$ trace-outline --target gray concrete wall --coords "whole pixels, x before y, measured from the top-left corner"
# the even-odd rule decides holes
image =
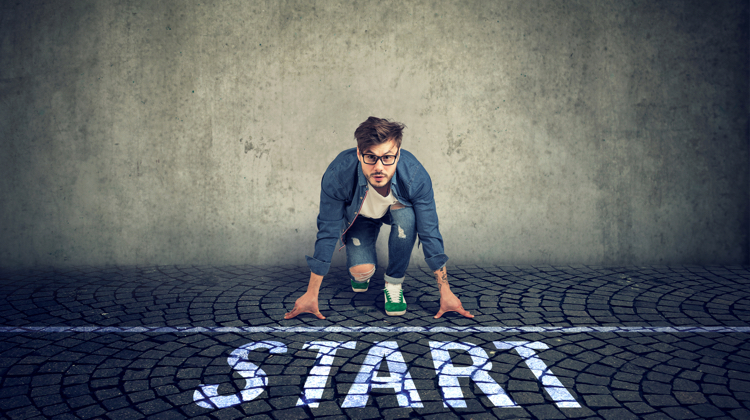
[[[748,4],[738,1],[116,1],[1,1],[0,15],[0,265],[135,264],[304,264],[304,255],[313,253],[320,176],[331,159],[342,149],[354,146],[353,129],[370,115],[392,118],[408,125],[403,145],[420,159],[433,177],[442,231],[451,263],[723,264],[748,263],[749,198],[748,119]]]

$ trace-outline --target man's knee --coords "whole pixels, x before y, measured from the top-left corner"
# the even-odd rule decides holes
[[[396,210],[401,209],[407,207],[402,204],[403,203],[398,202],[390,206],[390,210]]]
[[[372,277],[375,272],[376,268],[373,264],[362,264],[354,266],[349,269],[350,273],[355,281],[359,282],[363,282],[368,280]]]

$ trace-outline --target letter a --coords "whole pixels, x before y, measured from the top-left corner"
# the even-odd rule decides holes
[[[369,398],[370,390],[374,388],[391,388],[395,391],[400,407],[406,407],[419,408],[423,407],[421,400],[403,357],[395,341],[378,342],[370,349],[360,370],[341,407],[346,408],[352,408],[365,407]],[[384,358],[386,361],[390,376],[380,378],[377,374]]]

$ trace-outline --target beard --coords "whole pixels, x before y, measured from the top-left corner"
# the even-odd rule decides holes
[[[383,172],[379,172],[377,173],[372,173],[367,176],[368,183],[372,186],[378,188],[386,187],[391,182],[391,177],[387,174]],[[374,177],[377,175],[383,177],[381,181],[377,182]]]

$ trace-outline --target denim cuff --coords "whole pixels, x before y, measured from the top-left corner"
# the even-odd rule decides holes
[[[306,260],[311,271],[316,275],[325,276],[328,272],[330,268],[331,262],[324,262],[309,256],[306,256]]]
[[[433,272],[438,270],[444,267],[449,258],[444,254],[438,254],[429,258],[425,258],[425,260],[428,265]]]
[[[384,279],[387,283],[396,284],[402,284],[404,281],[405,277],[398,278],[394,278],[387,275],[384,275]]]

